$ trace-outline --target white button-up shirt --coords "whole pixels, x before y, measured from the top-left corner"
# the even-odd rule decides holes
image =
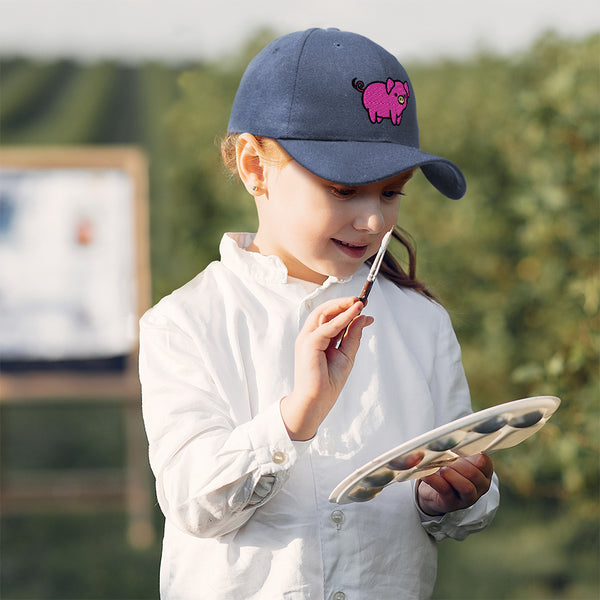
[[[412,482],[393,483],[369,502],[338,505],[328,502],[329,493],[345,477],[380,454],[428,430],[472,411],[456,338],[446,311],[433,301],[378,277],[364,313],[375,317],[374,324],[365,329],[353,370],[338,400],[310,442],[291,442],[280,414],[279,401],[293,389],[295,338],[312,308],[330,298],[358,295],[368,271],[366,264],[349,280],[328,279],[320,286],[291,281],[280,258],[245,251],[252,234],[227,234],[221,242],[221,261],[210,264],[199,276],[160,302],[142,318],[140,362],[144,416],[159,504],[166,517],[161,568],[161,597],[173,599],[244,600],[318,599],[377,600],[429,597],[434,586],[437,562],[435,540],[448,536],[460,539],[490,523],[498,502],[497,482],[473,507],[433,519],[416,508]]]

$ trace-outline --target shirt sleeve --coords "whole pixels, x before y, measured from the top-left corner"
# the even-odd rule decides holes
[[[461,351],[448,314],[445,310],[441,309],[442,313],[431,385],[432,396],[435,400],[436,418],[436,427],[469,414],[472,412],[469,390],[461,358]],[[422,524],[426,531],[438,541],[447,537],[462,540],[471,533],[485,528],[491,523],[499,504],[499,489],[497,477],[494,473],[490,489],[478,501],[469,508],[456,511],[437,517],[433,517],[421,511],[415,497],[415,502]]]
[[[494,472],[490,489],[471,507],[451,512],[438,516],[432,516],[425,513],[420,509],[416,495],[416,484],[415,488],[415,504],[420,517],[422,526],[437,542],[448,537],[458,540],[463,540],[470,534],[481,530],[487,527],[493,519],[499,504],[498,478]]]
[[[246,523],[256,509],[272,497],[289,477],[289,472],[307,445],[291,441],[281,417],[278,398],[265,410],[243,423],[233,422],[227,399],[220,397],[217,388],[193,342],[187,334],[170,322],[144,316],[140,328],[140,374],[144,420],[149,442],[150,463],[156,479],[157,498],[165,517],[181,529],[198,537],[217,537],[231,532]]]

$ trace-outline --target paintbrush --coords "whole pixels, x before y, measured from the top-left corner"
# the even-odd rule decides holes
[[[385,234],[383,238],[379,249],[374,259],[369,273],[360,295],[359,300],[365,304],[374,282],[376,278],[383,260],[385,252],[391,238],[393,229]]]
[[[379,249],[373,261],[367,278],[360,295],[358,298],[365,306],[369,295],[380,268],[385,253],[390,240],[392,236],[393,228],[385,234],[383,238]],[[342,341],[346,334],[349,324],[344,330],[337,344],[337,349],[341,345]]]

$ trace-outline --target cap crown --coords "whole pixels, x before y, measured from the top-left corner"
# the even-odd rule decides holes
[[[419,148],[415,94],[407,74],[396,58],[379,45],[360,35],[335,29],[311,29],[281,37],[268,45],[251,61],[242,78],[234,103],[228,129],[230,133],[247,132],[277,139],[379,142],[389,142]]]

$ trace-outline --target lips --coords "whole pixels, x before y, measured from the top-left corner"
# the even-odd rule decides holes
[[[335,239],[332,238],[332,240],[339,249],[347,255],[353,258],[361,258],[365,255],[368,248],[368,244],[356,244]]]

